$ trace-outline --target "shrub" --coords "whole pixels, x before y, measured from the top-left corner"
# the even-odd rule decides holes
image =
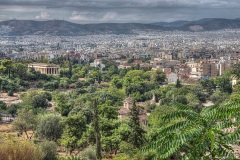
[[[6,110],[7,108],[7,106],[5,102],[1,101],[0,102],[0,112],[2,110]]]
[[[56,158],[57,152],[57,147],[55,143],[56,142],[50,141],[43,141],[42,144],[41,142],[39,147],[40,149],[44,154],[44,160],[54,160],[58,158]]]
[[[61,136],[63,129],[62,119],[61,116],[50,114],[49,114],[41,117],[39,122],[37,126],[37,136],[41,138],[53,141],[56,141]]]
[[[21,108],[22,108],[22,104],[18,103],[19,104],[12,104],[8,106],[6,110],[7,110],[7,113],[12,115],[13,117],[17,114],[17,110]]]
[[[8,96],[13,96],[14,94],[13,90],[9,90],[11,91],[8,91]]]
[[[83,159],[86,160],[84,159],[89,160],[96,160],[97,159],[96,155],[95,148],[94,146],[90,146],[84,150],[80,153],[80,157],[82,157],[82,159]]]
[[[44,158],[44,153],[40,150],[32,143],[29,141],[21,141],[17,139],[15,139],[11,137],[5,137],[0,135],[0,160],[43,160]]]

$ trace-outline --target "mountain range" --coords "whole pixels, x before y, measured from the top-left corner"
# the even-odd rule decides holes
[[[62,20],[35,21],[31,20],[14,20],[4,21],[0,22],[0,35],[5,36],[13,36],[34,35],[41,35],[72,36],[76,36],[98,34],[135,34],[134,30],[144,31],[148,31],[152,30],[159,31],[171,31],[175,30],[184,31],[212,31],[226,29],[240,29],[240,18],[236,19],[209,18],[204,19],[193,21],[186,21],[164,22],[159,22],[147,24],[137,23],[111,23],[89,24],[77,24]]]

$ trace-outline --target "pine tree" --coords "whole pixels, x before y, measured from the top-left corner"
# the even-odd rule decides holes
[[[137,148],[141,147],[143,144],[145,140],[145,132],[143,128],[141,126],[139,117],[140,111],[139,107],[136,106],[135,102],[134,102],[132,107],[130,109],[130,118],[129,125],[131,129],[131,134],[129,136],[129,142],[134,146]]]

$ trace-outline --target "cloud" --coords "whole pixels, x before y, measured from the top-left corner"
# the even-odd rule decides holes
[[[7,15],[19,19],[34,19],[43,20],[56,18],[57,19],[63,19],[74,22],[81,23],[91,23],[114,22],[137,22],[146,23],[164,21],[187,20],[192,20],[204,18],[237,18],[240,13],[240,5],[239,0],[66,0],[0,0],[0,11],[4,11],[6,13],[0,15]],[[4,20],[2,16],[0,20]]]
[[[46,12],[40,12],[42,13],[38,16],[36,16],[36,19],[41,20],[46,20],[50,19],[50,15]]]

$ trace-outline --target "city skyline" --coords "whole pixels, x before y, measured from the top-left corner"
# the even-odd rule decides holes
[[[81,24],[92,23],[104,23],[108,22],[119,23],[126,23],[131,22],[140,23],[163,22],[170,22],[180,20],[196,20],[204,18],[228,18],[230,19],[239,18],[240,8],[240,2],[236,0],[170,0],[124,0],[120,1],[112,0],[89,0],[91,1],[74,0],[66,1],[60,0],[1,0],[0,5],[0,21],[15,19],[28,20],[46,20],[59,19]]]

